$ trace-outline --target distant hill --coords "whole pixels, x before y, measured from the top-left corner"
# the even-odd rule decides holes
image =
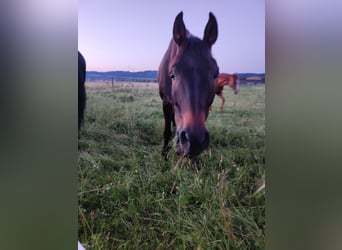
[[[89,81],[111,81],[112,79],[115,81],[122,81],[143,82],[156,82],[157,80],[157,71],[148,70],[148,71],[133,72],[127,71],[111,71],[107,72],[87,71],[86,74],[86,80]]]
[[[119,81],[126,82],[124,81],[133,82],[157,82],[157,71],[149,70],[147,71],[134,72],[126,71],[111,71],[107,72],[87,71],[86,74],[86,81]],[[252,85],[257,84],[261,84],[265,83],[265,73],[238,73],[238,77],[240,80],[240,84]]]

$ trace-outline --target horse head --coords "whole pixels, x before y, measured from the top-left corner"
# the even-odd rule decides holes
[[[205,27],[203,40],[193,36],[187,31],[183,21],[183,14],[181,11],[177,16],[174,22],[173,29],[173,33],[174,47],[171,52],[168,68],[169,76],[171,80],[171,98],[176,126],[176,133],[178,140],[178,145],[175,152],[188,156],[194,156],[199,154],[208,147],[210,140],[210,136],[205,124],[208,116],[209,108],[213,101],[215,94],[215,82],[219,72],[217,64],[211,53],[211,48],[218,36],[218,27],[216,19],[212,13],[209,13],[209,19]]]

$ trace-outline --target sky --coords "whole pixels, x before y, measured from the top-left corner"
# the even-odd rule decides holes
[[[172,37],[174,19],[179,12],[183,10],[183,18],[186,28],[195,36],[203,38],[204,29],[209,17],[210,10],[217,19],[219,32],[217,41],[212,47],[212,53],[217,62],[221,72],[230,73],[244,73],[248,72],[265,73],[265,0],[175,0],[171,1],[151,0],[79,0],[78,5],[78,49],[84,56],[87,62],[87,70],[102,71],[113,71],[118,70],[131,71],[158,70],[159,65]]]

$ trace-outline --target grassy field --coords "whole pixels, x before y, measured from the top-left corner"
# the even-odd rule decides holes
[[[189,159],[180,159],[171,151],[167,162],[161,156],[164,123],[158,90],[152,85],[137,84],[132,90],[123,90],[118,84],[113,88],[102,87],[94,88],[90,82],[87,86],[87,105],[84,125],[80,134],[79,147],[79,181],[78,185],[79,215],[78,237],[87,249],[261,249],[265,249],[265,189],[259,189],[265,182],[265,90],[264,86],[254,87],[241,87],[240,93],[236,95],[227,87],[224,91],[226,102],[222,113],[217,112],[221,100],[216,97],[213,106],[213,111],[209,114],[207,125],[211,138],[210,146],[198,158],[196,170]]]

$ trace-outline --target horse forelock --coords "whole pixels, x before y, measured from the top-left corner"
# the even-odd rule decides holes
[[[216,65],[216,60],[212,57],[211,49],[205,42],[189,33],[188,39],[180,46],[179,46],[174,42],[170,45],[171,47],[170,60],[169,65],[169,69],[178,64],[181,64],[183,68],[189,67],[202,69],[204,71]]]

